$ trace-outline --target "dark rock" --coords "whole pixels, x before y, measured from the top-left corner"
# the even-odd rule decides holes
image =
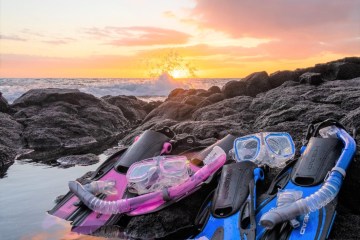
[[[11,116],[7,114],[3,113],[0,113],[0,144],[12,148],[19,148],[21,145],[21,135],[23,128],[23,126],[19,123]]]
[[[217,93],[221,93],[221,91],[220,87],[216,86],[213,86],[209,88],[208,91],[209,92],[213,94]]]
[[[16,122],[14,118],[7,114],[0,112],[0,172],[2,171],[1,169],[13,163],[18,152],[18,150],[21,146],[21,133],[23,129],[23,126],[17,122]]]
[[[101,98],[105,100],[105,101],[109,103],[118,107],[122,112],[124,116],[129,122],[134,123],[141,121],[144,119],[148,112],[146,111],[148,103],[138,99],[134,96],[127,96],[121,95],[119,96],[105,96]]]
[[[185,94],[181,94],[184,96],[187,96],[196,95],[197,93],[205,91],[206,90],[200,89],[188,89],[190,90],[186,90]]]
[[[271,87],[271,88],[275,88],[283,84],[284,82],[289,81],[293,81],[295,80],[295,76],[294,72],[290,71],[286,70],[288,71],[278,71],[274,73],[273,73],[269,76],[269,80]]]
[[[16,149],[11,148],[4,145],[0,144],[0,175],[2,175],[5,170],[4,168],[9,165],[10,165],[14,162],[16,154]]]
[[[212,95],[214,93],[209,92],[205,90],[202,92],[197,93],[197,96],[203,97],[207,97]]]
[[[193,96],[206,97],[211,95],[211,93],[203,89],[190,89],[186,90],[182,89],[176,89],[171,92],[166,100],[167,101],[174,101],[183,102],[184,99],[190,96]]]
[[[77,155],[71,155],[62,157],[56,160],[59,163],[64,166],[72,166],[76,165],[85,166],[94,164],[98,162],[99,162],[99,158],[97,155],[93,154],[89,153],[91,154]]]
[[[343,80],[352,79],[360,76],[360,57],[353,57],[351,58],[346,58],[326,63],[317,64],[313,67],[306,68],[302,69],[297,69],[293,72],[295,76],[295,81],[303,74],[307,72],[320,73],[323,79],[328,81],[337,80]]]
[[[228,82],[222,87],[222,91],[226,98],[234,98],[232,97],[247,95],[247,87],[245,82],[243,81],[239,81],[233,80]]]
[[[148,104],[143,107],[143,109],[147,112],[145,113],[150,113],[151,111],[159,106],[164,102],[162,101],[150,101]]]
[[[0,94],[0,112],[4,112],[5,113],[9,111],[10,107],[6,99],[3,97],[1,91]]]
[[[23,148],[33,149],[36,150],[20,156],[18,158],[30,158],[36,160],[51,160],[60,156],[71,154],[88,153],[86,152],[98,153],[117,141],[128,127],[129,123],[119,108],[89,94],[83,93],[77,90],[65,89],[35,89],[29,91],[14,102],[13,107],[16,111],[15,116],[16,120],[24,125],[24,129],[22,135]]]
[[[220,93],[217,93],[213,94],[205,99],[197,105],[197,108],[202,108],[204,107],[220,101],[224,100],[225,98],[224,94]]]
[[[224,100],[225,98],[224,94],[220,93],[217,93],[213,94],[207,98],[205,99],[212,103],[214,103]]]
[[[182,103],[194,106],[198,105],[198,104],[204,100],[204,97],[203,97],[196,95],[193,95],[185,97],[183,101],[182,102]]]
[[[300,83],[306,83],[312,85],[318,85],[322,83],[323,81],[320,73],[316,73],[308,72],[307,73],[303,73],[299,78]]]
[[[250,104],[252,100],[252,98],[247,96],[239,96],[234,98],[225,100],[197,110],[193,113],[192,118],[193,120],[198,121],[204,120],[206,121],[210,121],[219,119],[223,118],[227,116],[234,115],[238,113],[243,111],[244,109],[248,109]]]
[[[256,72],[251,74],[246,77],[245,77],[243,81],[246,83],[247,95],[254,97],[258,94],[264,92],[272,88],[271,87],[270,82],[268,74],[264,71],[262,72]]]
[[[179,96],[183,94],[186,90],[185,90],[181,88],[177,88],[173,90],[172,90],[168,96],[169,99],[171,99],[171,98]]]
[[[206,97],[211,95],[211,93],[206,90],[202,89],[197,89],[196,94],[197,96]]]
[[[172,101],[166,101],[149,113],[144,120],[144,122],[146,122],[154,118],[160,118],[167,119],[165,118],[181,121],[187,119],[191,116],[192,111],[194,110],[194,106],[178,102]]]
[[[360,64],[350,63],[334,63],[332,66],[334,70],[334,75],[335,75],[334,79],[345,80],[351,79],[355,78],[360,77]]]
[[[345,62],[350,63],[360,64],[360,57],[345,57],[344,59],[338,60],[336,61],[341,61]]]

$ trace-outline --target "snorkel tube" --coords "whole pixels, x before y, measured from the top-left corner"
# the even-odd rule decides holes
[[[356,151],[356,145],[355,141],[345,130],[335,126],[331,126],[329,130],[329,135],[335,136],[343,142],[344,147],[339,158],[322,187],[316,192],[304,199],[300,199],[293,203],[285,206],[276,208],[264,214],[260,220],[260,224],[268,229],[271,229],[279,223],[291,220],[297,217],[317,210],[323,207],[333,200],[338,194],[346,174],[346,171]]]
[[[70,181],[69,186],[70,190],[88,207],[95,212],[103,214],[110,214],[127,213],[135,210],[138,208],[151,205],[161,204],[167,201],[180,198],[190,193],[198,186],[219,169],[223,166],[226,161],[226,154],[219,146],[215,146],[212,151],[203,162],[208,163],[196,172],[190,178],[180,185],[165,188],[161,191],[154,192],[127,199],[122,199],[115,201],[111,201],[101,200],[88,191],[77,181]],[[148,213],[144,210],[137,213],[136,215]]]

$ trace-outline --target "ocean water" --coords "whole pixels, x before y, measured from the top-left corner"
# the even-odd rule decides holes
[[[0,91],[7,100],[11,103],[16,99],[26,92],[31,89],[48,88],[57,88],[78,89],[81,91],[92,94],[98,97],[109,95],[115,96],[120,95],[131,95],[136,96],[145,101],[162,100],[175,88],[185,88],[183,89],[198,88],[207,89],[212,86],[217,86],[222,87],[224,84],[233,79],[225,78],[226,79],[210,78],[184,79],[174,79],[164,73],[160,77],[153,79],[116,78],[33,78],[0,78]]]
[[[95,165],[85,166],[78,166],[67,168],[63,168],[25,160],[17,161],[9,168],[4,176],[0,177],[0,239],[3,240],[91,240],[100,240],[104,238],[81,235],[71,232],[71,225],[66,221],[52,216],[47,213],[55,204],[54,201],[56,197],[67,192],[68,190],[67,184],[69,180],[74,180],[89,171],[94,170],[105,160],[106,155],[100,155],[101,161]]]

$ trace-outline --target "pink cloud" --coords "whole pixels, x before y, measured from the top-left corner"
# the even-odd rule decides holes
[[[182,44],[187,42],[192,35],[175,30],[153,27],[133,26],[135,27],[106,27],[101,29],[99,28],[91,28],[85,29],[85,33],[101,39],[106,39],[106,43],[111,45],[120,46],[138,46],[157,45],[178,44]]]
[[[332,30],[344,27],[344,32],[348,35],[351,27],[359,27],[359,23],[354,20],[360,20],[358,10],[360,7],[360,2],[356,0],[346,0],[342,1],[332,0],[321,0],[315,1],[311,0],[295,1],[285,1],[277,0],[273,1],[247,0],[244,1],[230,0],[219,1],[215,0],[198,0],[195,8],[193,9],[192,14],[198,17],[199,24],[206,27],[213,28],[230,33],[234,37],[250,36],[263,38],[292,33],[300,35],[299,30],[304,31],[304,35],[313,31],[331,34]],[[329,26],[331,29],[323,29],[324,26]],[[350,35],[354,34],[353,30]]]
[[[0,34],[0,39],[5,40],[20,41],[27,41],[27,39],[20,37],[16,35],[4,35]]]
[[[208,28],[223,32],[234,38],[246,37],[267,38],[276,39],[277,41],[261,44],[258,48],[259,51],[276,56],[285,56],[306,57],[324,51],[339,53],[347,53],[360,54],[360,16],[359,12],[360,6],[360,1],[356,0],[321,0],[285,1],[279,0],[271,1],[249,0],[240,1],[236,0],[226,0],[222,1],[212,0],[198,0],[195,8],[191,10],[191,16],[195,16],[188,19],[189,22],[195,23],[201,28]]]
[[[55,39],[43,40],[42,42],[54,45],[61,45],[68,44],[77,40],[73,39],[74,38],[58,38],[60,39]]]

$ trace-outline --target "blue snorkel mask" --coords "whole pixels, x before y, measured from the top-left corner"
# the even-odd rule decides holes
[[[249,135],[242,137],[237,138],[234,142],[233,155],[234,160],[239,161],[251,161],[255,163],[259,166],[266,165],[273,168],[273,167],[280,168],[285,166],[286,162],[294,157],[295,153],[295,146],[291,136],[287,133],[283,132],[262,132],[258,133]]]

